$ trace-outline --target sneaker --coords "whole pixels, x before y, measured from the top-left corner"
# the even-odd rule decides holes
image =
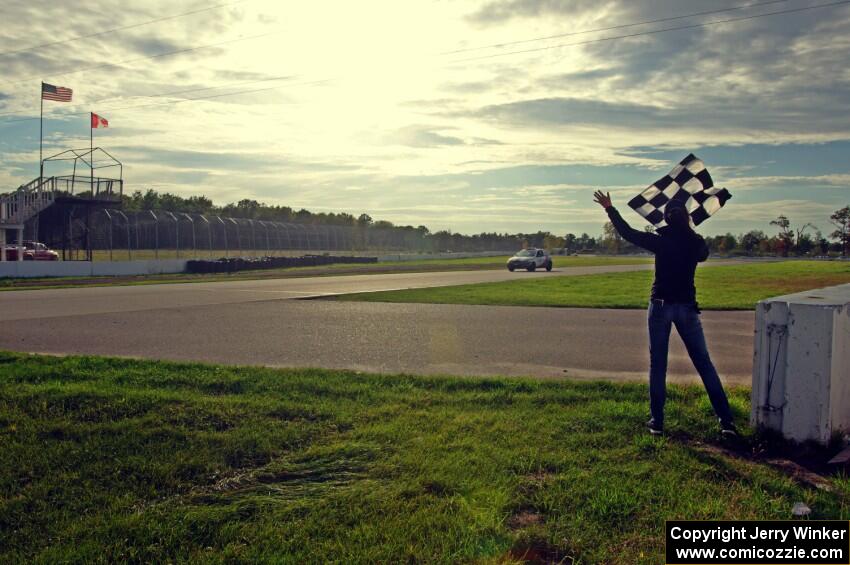
[[[721,422],[721,436],[724,438],[735,439],[741,437],[734,423],[730,422],[725,423]]]
[[[646,424],[649,431],[651,435],[655,435],[658,436],[663,435],[663,425],[657,425],[654,419],[650,419]]]

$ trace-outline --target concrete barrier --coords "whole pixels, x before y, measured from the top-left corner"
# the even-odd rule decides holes
[[[91,263],[91,274],[94,276],[122,276],[152,274],[181,273],[186,271],[186,265],[189,260],[179,259],[164,259],[162,260],[149,260],[115,261],[111,262],[101,261]]]
[[[751,412],[751,421],[753,425],[777,431],[787,438],[796,441],[813,440],[826,445],[835,434],[850,433],[850,284],[836,286],[767,299],[757,304],[755,333]]]
[[[0,262],[0,278],[72,277],[103,276],[125,276],[174,273],[186,272],[188,259],[163,259],[157,260],[110,261],[14,261]],[[473,258],[511,255],[513,252],[504,252],[405,254],[384,255],[378,257],[378,262]]]
[[[127,276],[153,274],[180,273],[185,272],[187,260],[181,259],[166,259],[164,260],[145,260],[101,262],[77,261],[28,261],[0,262],[0,278],[70,277],[107,276]]]

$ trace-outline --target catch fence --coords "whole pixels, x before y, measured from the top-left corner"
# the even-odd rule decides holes
[[[100,207],[95,210],[70,210],[60,229],[44,230],[41,237],[51,247],[61,251],[65,259],[122,260],[129,259],[206,258],[295,255],[306,253],[344,252],[350,254],[380,251],[386,252],[397,251],[421,252],[432,251],[431,243],[420,232],[368,226],[345,226],[286,222],[151,210],[132,212]]]

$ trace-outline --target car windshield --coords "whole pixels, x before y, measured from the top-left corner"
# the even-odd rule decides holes
[[[523,250],[518,252],[515,256],[518,257],[533,257],[535,254],[535,252],[531,250]]]

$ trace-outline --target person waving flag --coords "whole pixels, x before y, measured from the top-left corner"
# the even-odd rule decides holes
[[[655,202],[650,205],[664,210],[656,212],[650,211],[645,217],[655,225],[662,225],[655,234],[640,231],[630,227],[613,205],[610,194],[597,190],[594,194],[594,201],[604,208],[615,229],[625,240],[655,254],[655,274],[648,311],[649,351],[650,362],[649,375],[650,410],[651,418],[647,423],[650,434],[663,435],[669,339],[673,326],[675,326],[698,373],[702,380],[720,424],[722,437],[735,438],[738,434],[724,388],[709,355],[700,318],[700,310],[696,299],[695,276],[697,265],[708,258],[709,250],[704,238],[694,231],[690,223],[700,223],[692,212],[701,209],[698,205],[689,209],[693,185],[685,181],[681,191],[677,188],[665,202]],[[718,201],[717,210],[723,204]],[[705,180],[699,179],[703,187]]]

